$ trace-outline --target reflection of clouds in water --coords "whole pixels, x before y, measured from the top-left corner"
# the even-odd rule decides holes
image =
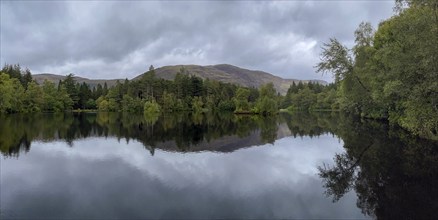
[[[41,143],[34,143],[30,152],[16,160],[2,160],[2,199],[5,203],[5,207],[16,207],[21,197],[29,201],[20,207],[32,208],[45,206],[34,204],[41,196],[51,198],[52,205],[60,212],[68,216],[72,210],[83,210],[84,216],[103,214],[107,216],[160,217],[167,213],[171,217],[179,213],[180,217],[186,216],[201,217],[231,217],[235,216],[250,217],[356,217],[361,215],[350,199],[355,199],[354,195],[347,196],[347,203],[331,204],[330,200],[323,197],[323,190],[316,174],[318,164],[331,162],[334,153],[341,152],[342,148],[337,139],[327,136],[322,136],[318,139],[304,138],[300,139],[288,138],[277,140],[274,145],[267,145],[239,150],[228,154],[207,152],[193,153],[178,153],[159,151],[152,157],[143,147],[141,143],[133,141],[128,144],[124,141],[117,142],[117,139],[109,138],[104,141],[100,138],[94,138],[75,141],[73,148],[68,148],[63,142]],[[59,211],[61,204],[68,206],[63,210]],[[34,213],[45,213],[40,210],[33,210]],[[132,209],[131,213],[123,212]],[[86,203],[93,207],[86,207]]]
[[[149,152],[138,141],[131,141],[128,145],[123,139],[119,142],[114,138],[109,138],[102,142],[100,138],[94,138],[75,141],[73,148],[64,147],[62,142],[43,143],[44,146],[38,147],[39,143],[33,145],[32,151],[39,151],[44,154],[59,157],[67,157],[71,160],[109,160],[118,158],[136,168],[165,182],[173,182],[182,178],[187,177],[198,184],[207,184],[214,179],[225,179],[244,175],[243,181],[247,181],[253,185],[272,181],[276,183],[281,182],[296,183],[302,175],[315,175],[317,171],[316,167],[324,162],[331,163],[334,153],[344,151],[338,141],[328,136],[321,136],[317,142],[308,138],[286,138],[277,140],[274,146],[270,144],[246,149],[242,149],[230,154],[208,152],[188,153],[174,153],[157,150],[154,156],[150,156]],[[262,176],[263,180],[253,181]],[[205,178],[192,178],[197,176],[202,176]],[[324,142],[324,146],[317,145]],[[288,171],[286,176],[283,171]]]

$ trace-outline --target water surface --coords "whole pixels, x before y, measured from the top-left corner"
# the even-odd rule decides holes
[[[433,217],[433,211],[437,206],[436,191],[437,157],[436,143],[415,139],[400,130],[381,123],[361,121],[338,114],[306,114],[284,115],[269,118],[257,117],[240,117],[232,115],[189,115],[185,114],[154,117],[139,115],[101,113],[97,114],[53,114],[0,116],[1,177],[0,212],[2,218],[100,218],[186,218],[237,218],[241,219],[304,218],[384,218],[402,216]]]

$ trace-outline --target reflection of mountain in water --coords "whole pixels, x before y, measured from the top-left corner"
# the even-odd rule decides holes
[[[438,206],[438,143],[417,138],[398,128],[387,124],[374,121],[361,120],[337,113],[322,113],[318,114],[300,113],[269,118],[259,117],[240,117],[233,115],[200,115],[174,114],[157,118],[140,115],[131,115],[101,113],[97,114],[44,114],[31,116],[21,115],[0,116],[0,150],[4,156],[19,156],[20,151],[29,151],[32,141],[49,141],[63,140],[73,146],[75,139],[91,137],[116,137],[127,141],[134,140],[141,142],[152,154],[158,148],[167,151],[189,152],[206,151],[231,152],[241,148],[271,143],[280,138],[288,136],[301,136],[315,137],[324,134],[335,135],[343,140],[345,152],[334,156],[332,166],[320,164],[319,173],[327,194],[336,201],[349,191],[355,190],[358,196],[357,206],[366,214],[383,219],[433,219]]]
[[[260,145],[267,143],[272,143],[277,139],[291,134],[283,117],[264,117],[236,116],[232,114],[224,115],[202,115],[174,114],[158,117],[138,115],[129,115],[114,113],[98,113],[96,114],[51,114],[2,116],[0,127],[0,143],[2,154],[9,156],[18,156],[20,151],[29,151],[32,141],[65,141],[73,147],[75,139],[94,137],[116,137],[127,141],[134,140],[141,142],[152,154],[156,148],[168,151],[189,152],[206,151],[229,152],[242,148]]]
[[[335,130],[338,114],[313,115],[309,114],[281,115],[274,117],[238,116],[231,114],[209,114],[203,115],[175,114],[160,116],[131,115],[118,113],[84,113],[80,114],[56,114],[16,115],[0,116],[0,151],[7,156],[18,156],[20,151],[29,151],[32,141],[65,141],[73,146],[74,140],[90,137],[115,137],[122,139],[140,141],[152,154],[156,148],[167,151],[190,152],[206,151],[231,152],[241,148],[261,145],[273,142],[278,139],[289,136],[318,136]]]

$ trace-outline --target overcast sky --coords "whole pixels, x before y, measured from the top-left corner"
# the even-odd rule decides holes
[[[157,67],[166,65],[189,64],[205,65],[226,63],[249,69],[265,71],[284,78],[307,79],[323,79],[331,81],[331,76],[323,76],[315,71],[313,67],[319,60],[320,46],[331,37],[336,37],[347,45],[352,45],[354,31],[361,21],[369,21],[376,27],[380,21],[393,15],[393,1],[370,0],[366,1],[345,0],[339,1],[318,1],[186,1],[168,1],[164,2],[142,1],[1,1],[1,65],[19,63],[35,73],[73,74],[90,78],[132,78],[147,70],[150,65]]]

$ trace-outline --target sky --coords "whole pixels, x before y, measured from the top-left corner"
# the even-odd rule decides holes
[[[394,1],[369,0],[365,1],[355,0],[332,1],[328,0],[310,1],[191,1],[1,1],[0,46],[1,64],[19,64],[30,69],[33,74],[48,73],[65,75],[71,73],[80,76],[95,79],[132,78],[146,71],[152,64],[155,68],[168,65],[193,64],[202,65],[229,64],[253,70],[262,70],[284,78],[295,79],[321,79],[332,82],[332,75],[316,73],[314,67],[318,62],[322,44],[334,36],[350,48],[354,43],[354,31],[362,21],[371,22],[375,28],[383,20],[393,16]]]

